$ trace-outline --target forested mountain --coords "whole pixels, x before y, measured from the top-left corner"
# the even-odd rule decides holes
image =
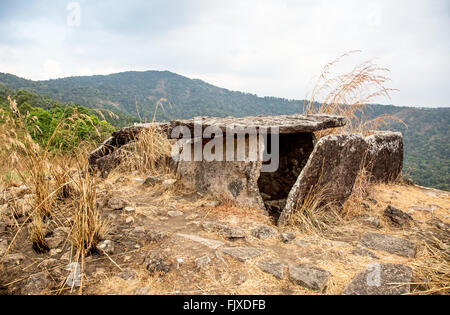
[[[256,113],[263,114],[297,113],[302,110],[303,102],[270,97],[261,98],[251,94],[232,91],[214,86],[200,80],[191,79],[166,71],[148,71],[144,72],[127,72],[103,76],[71,77],[62,79],[43,81],[30,81],[8,74],[0,74],[0,82],[14,89],[22,88],[66,102],[71,102],[89,107],[107,109],[137,116],[136,99],[139,109],[139,113],[143,120],[149,120],[153,115],[157,101],[164,98],[164,110],[158,110],[158,119],[172,119],[190,117],[201,115],[218,116],[234,115],[232,116],[252,115]]]
[[[272,97],[261,97],[251,94],[233,91],[213,86],[200,80],[191,79],[166,71],[148,71],[144,72],[127,72],[101,76],[71,77],[57,80],[37,81],[26,80],[13,75],[0,73],[0,93],[6,94],[12,88],[16,98],[27,94],[26,90],[40,95],[26,96],[31,105],[45,109],[55,105],[51,102],[60,102],[80,105],[96,109],[103,109],[103,114],[109,110],[120,115],[117,119],[105,115],[106,120],[118,128],[138,120],[147,121],[151,120],[158,102],[162,104],[165,110],[157,109],[157,120],[163,120],[181,118],[188,118],[201,115],[214,116],[236,116],[301,113],[303,108],[303,100],[290,100]],[[435,108],[431,109],[382,105],[370,105],[366,112],[369,120],[385,113],[402,119],[408,127],[393,121],[386,129],[402,131],[404,135],[405,151],[405,163],[404,172],[418,184],[449,190],[450,186],[449,166],[450,162],[449,141],[450,108]]]

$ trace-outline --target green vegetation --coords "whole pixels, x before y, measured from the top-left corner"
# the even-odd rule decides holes
[[[14,89],[15,96],[23,108],[29,106],[46,110],[52,118],[56,114],[52,112],[56,106],[62,110],[67,107],[75,107],[79,110],[102,119],[118,128],[140,120],[147,121],[151,120],[158,100],[163,99],[164,110],[158,109],[157,120],[188,118],[201,115],[218,116],[274,115],[300,113],[303,109],[303,101],[268,97],[261,98],[255,95],[222,89],[199,80],[194,80],[166,71],[148,71],[144,72],[126,72],[104,76],[76,77],[45,81],[31,81],[8,74],[0,74],[0,102],[5,98],[7,87]],[[418,184],[448,190],[450,189],[449,172],[449,140],[450,108],[429,109],[378,105],[369,105],[366,113],[368,120],[386,114],[400,118],[407,124],[408,128],[394,121],[384,128],[402,132],[404,136],[405,154],[404,173]],[[74,105],[75,103],[92,109],[88,110]],[[38,95],[32,93],[28,96],[27,91],[32,91]],[[87,133],[81,132],[81,138]],[[93,109],[100,109],[99,113]]]
[[[57,149],[61,152],[69,152],[83,142],[97,143],[105,139],[114,131],[114,127],[104,120],[100,120],[98,116],[94,114],[92,110],[82,106],[77,106],[70,104],[66,104],[23,90],[13,91],[0,86],[0,107],[4,114],[0,121],[1,124],[7,119],[15,119],[17,116],[12,113],[8,99],[8,95],[17,102],[17,108],[23,118],[25,116],[25,124],[28,131],[34,141],[44,148],[49,142],[49,150]]]

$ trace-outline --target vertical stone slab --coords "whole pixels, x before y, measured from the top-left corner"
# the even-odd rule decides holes
[[[326,195],[327,202],[338,204],[343,204],[350,195],[352,191],[355,180],[360,169],[363,156],[367,149],[367,143],[360,134],[344,134],[340,135],[330,135],[320,139],[312,152],[306,165],[303,169],[288,196],[286,205],[277,223],[281,226],[287,224],[292,214],[298,206],[302,204],[305,198],[312,188],[319,190]]]
[[[262,165],[262,161],[257,161],[249,160],[247,155],[245,161],[226,161],[225,158],[227,148],[224,142],[224,161],[194,161],[194,144],[191,145],[192,156],[191,161],[187,161],[183,160],[179,162],[177,171],[183,183],[188,187],[190,187],[200,192],[209,193],[219,198],[225,198],[245,206],[251,206],[260,208],[264,208],[264,204],[259,191],[258,182]],[[247,146],[247,154],[249,146]]]
[[[401,174],[403,163],[403,138],[400,132],[381,131],[365,138],[368,145],[367,154],[365,158],[365,166],[370,175],[372,180],[378,182],[378,181],[387,182],[394,180]]]

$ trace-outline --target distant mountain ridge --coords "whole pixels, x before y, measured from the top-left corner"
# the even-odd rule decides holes
[[[282,99],[273,97],[259,97],[252,94],[233,91],[217,87],[197,79],[192,79],[167,71],[147,71],[143,72],[132,71],[114,74],[64,78],[52,80],[38,81],[27,80],[10,74],[0,73],[0,82],[13,89],[26,89],[61,101],[74,103],[89,107],[121,111],[127,114],[137,115],[135,97],[139,108],[139,114],[146,118],[153,116],[156,104],[161,99],[168,100],[164,104],[164,111],[158,111],[158,119],[174,119],[190,117],[201,115],[220,116],[232,115],[236,116],[251,115],[258,113],[264,115],[290,113],[297,113],[302,110],[303,101]]]
[[[259,97],[253,94],[234,91],[214,86],[198,79],[192,79],[167,71],[131,71],[107,75],[84,76],[42,81],[34,81],[21,78],[11,74],[0,73],[0,84],[15,90],[23,89],[58,100],[97,109],[105,109],[125,115],[140,116],[142,120],[150,120],[154,113],[158,100],[162,100],[164,109],[157,109],[157,120],[188,118],[196,116],[223,116],[272,115],[302,113],[304,100],[291,100],[273,97]],[[450,190],[450,153],[449,149],[450,137],[450,108],[419,108],[388,105],[369,105],[365,113],[369,120],[384,114],[392,115],[403,120],[409,128],[395,122],[391,123],[385,128],[400,131],[404,134],[405,152],[404,172],[420,185]]]

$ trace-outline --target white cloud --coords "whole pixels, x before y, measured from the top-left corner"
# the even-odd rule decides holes
[[[443,0],[432,1],[376,0],[368,2],[356,0],[328,1],[281,1],[259,0],[215,2],[196,0],[187,5],[184,1],[167,4],[163,1],[124,3],[114,2],[109,6],[103,3],[80,1],[82,16],[81,25],[75,28],[66,26],[67,9],[64,5],[55,6],[53,12],[48,4],[42,13],[16,20],[14,29],[8,33],[17,40],[0,46],[0,70],[35,79],[43,79],[58,76],[101,74],[130,70],[167,70],[203,80],[221,87],[268,96],[291,98],[303,98],[312,88],[312,79],[321,72],[322,66],[348,50],[361,49],[364,54],[350,61],[355,62],[376,57],[379,65],[391,68],[392,86],[401,90],[393,95],[392,103],[397,105],[450,106],[448,82],[450,46],[449,41],[449,3]],[[56,61],[48,64],[44,73],[42,64],[50,60]],[[16,45],[19,38],[21,45]],[[389,100],[378,100],[385,103]]]

